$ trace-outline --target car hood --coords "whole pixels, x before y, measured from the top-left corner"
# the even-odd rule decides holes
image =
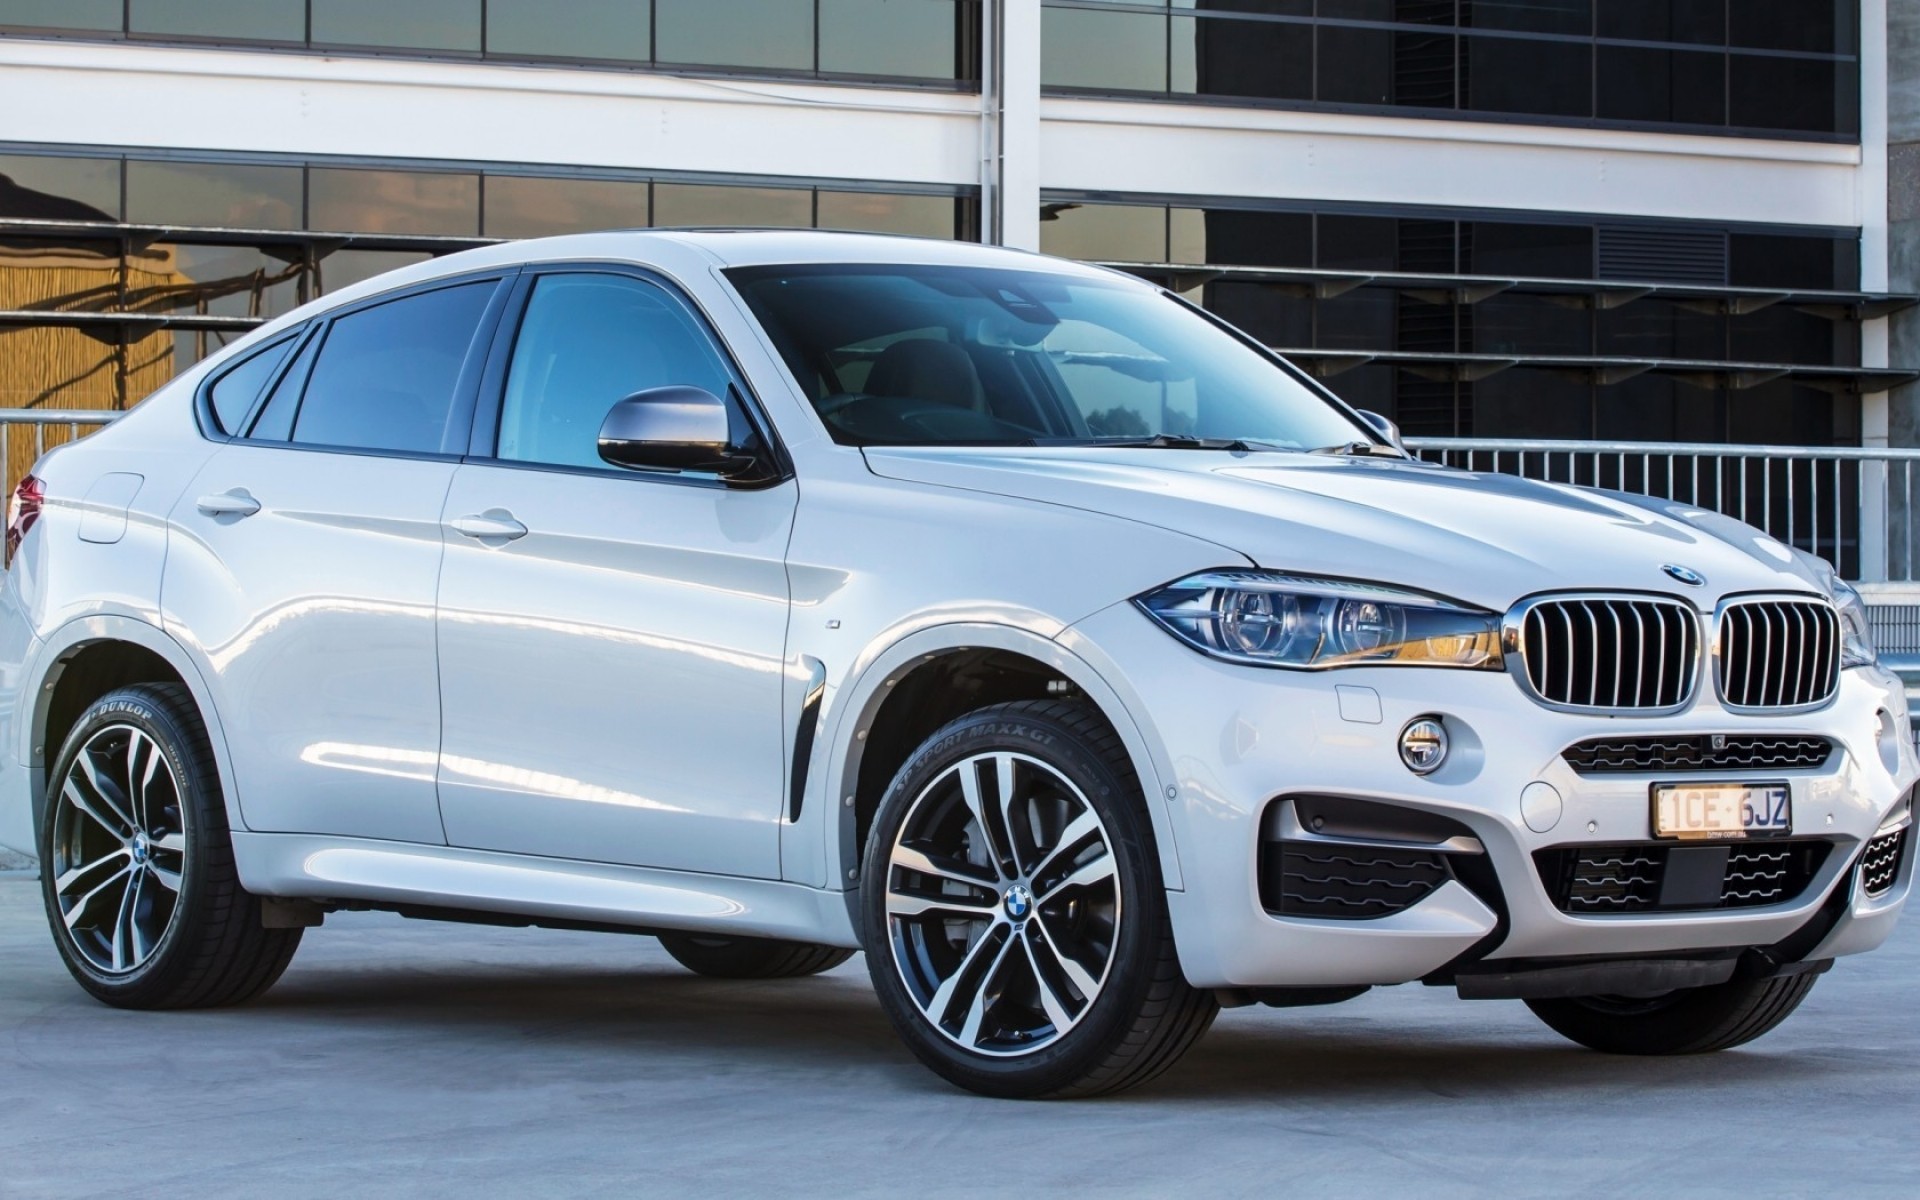
[[[1498,611],[1533,593],[1587,589],[1650,591],[1681,596],[1705,606],[1726,594],[1764,590],[1826,593],[1818,564],[1750,526],[1706,510],[1661,500],[1383,458],[1085,446],[1053,448],[866,448],[868,466],[881,477],[964,489],[1102,513],[1203,538],[1266,568],[1394,583]],[[1665,570],[1669,564],[1703,576],[1704,586],[1686,586]]]

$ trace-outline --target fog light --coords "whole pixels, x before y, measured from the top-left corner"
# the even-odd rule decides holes
[[[1437,770],[1445,762],[1449,748],[1449,740],[1443,723],[1437,716],[1422,716],[1406,724],[1399,738],[1399,753],[1405,766],[1417,775],[1427,775]]]

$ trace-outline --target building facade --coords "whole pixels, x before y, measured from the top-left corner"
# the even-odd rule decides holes
[[[1214,308],[1414,435],[1879,445],[1920,433],[1911,366],[1920,365],[1915,139],[1920,138],[1919,0],[0,0],[0,408],[122,408],[262,318],[380,270],[491,239],[608,227],[734,224],[847,228],[994,241],[1126,266]]]

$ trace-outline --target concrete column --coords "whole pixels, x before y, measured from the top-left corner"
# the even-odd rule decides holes
[[[982,241],[1036,251],[1039,243],[1040,150],[1041,0],[987,0],[983,20],[983,83]]]

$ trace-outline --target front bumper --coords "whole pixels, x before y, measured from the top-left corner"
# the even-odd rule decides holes
[[[1878,670],[1847,671],[1835,702],[1815,713],[1765,717],[1728,713],[1706,685],[1686,712],[1658,718],[1610,718],[1551,711],[1530,701],[1505,673],[1387,667],[1304,673],[1215,662],[1180,645],[1130,606],[1120,604],[1077,624],[1067,637],[1115,686],[1142,726],[1170,790],[1165,833],[1175,842],[1184,888],[1167,896],[1184,972],[1195,986],[1222,988],[1341,987],[1447,977],[1461,964],[1670,957],[1784,946],[1806,961],[1872,949],[1885,939],[1911,887],[1914,835],[1905,838],[1896,882],[1875,897],[1863,894],[1855,867],[1867,842],[1896,814],[1919,775],[1900,681]],[[1534,856],[1540,850],[1650,843],[1649,784],[1762,780],[1790,786],[1795,841],[1828,843],[1824,856],[1791,899],[1739,908],[1600,914],[1563,912]],[[1263,841],[1277,836],[1274,804],[1305,795],[1353,798],[1434,814],[1465,827],[1483,851],[1484,870],[1447,880],[1404,909],[1362,920],[1283,916],[1263,905],[1259,881]],[[1814,769],[1582,775],[1561,758],[1566,747],[1591,738],[1790,733],[1826,736],[1837,750]],[[1416,776],[1400,763],[1396,738],[1408,721],[1430,713],[1444,716],[1454,746],[1445,766],[1430,776]],[[1539,787],[1524,811],[1522,796],[1532,784],[1550,787],[1559,805],[1544,804]]]

